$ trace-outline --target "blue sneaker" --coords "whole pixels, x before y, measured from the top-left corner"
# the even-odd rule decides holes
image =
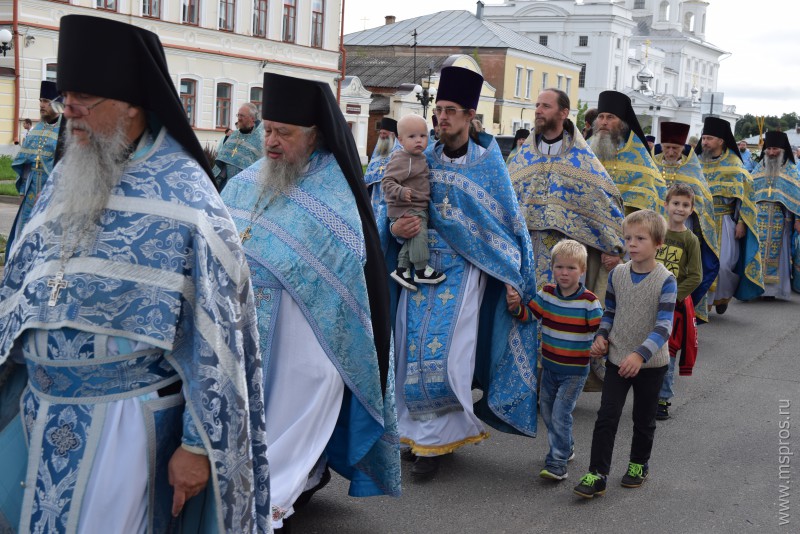
[[[547,466],[539,472],[539,477],[546,479],[560,481],[568,478],[568,475],[566,467]]]

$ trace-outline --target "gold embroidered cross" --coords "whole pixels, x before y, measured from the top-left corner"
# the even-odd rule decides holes
[[[444,346],[438,341],[438,337],[434,337],[433,341],[426,346],[431,350],[431,355],[435,355],[438,350]]]

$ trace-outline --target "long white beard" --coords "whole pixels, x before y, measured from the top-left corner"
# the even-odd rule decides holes
[[[777,156],[765,156],[764,161],[764,167],[766,175],[769,176],[775,177],[779,176],[782,168],[782,161],[783,155],[779,155]]]
[[[275,197],[288,191],[298,180],[303,171],[307,162],[302,159],[296,163],[290,163],[284,159],[274,160],[267,158],[261,169],[260,176],[260,195],[257,204],[261,205],[261,200],[268,198],[271,200]]]
[[[107,135],[99,135],[90,131],[88,145],[80,146],[71,131],[67,127],[65,142],[65,153],[60,165],[60,177],[52,196],[53,201],[48,209],[48,215],[53,218],[61,217],[62,230],[78,236],[78,242],[93,238],[88,231],[100,221],[100,217],[108,202],[112,191],[120,182],[130,152],[126,132],[129,120],[126,118],[119,121],[114,131]]]
[[[394,140],[391,136],[385,139],[379,138],[377,142],[377,152],[378,156],[382,158],[388,156],[394,144]]]
[[[611,131],[596,131],[595,132],[590,139],[590,145],[592,150],[599,159],[604,160],[610,160],[616,158],[618,148],[620,139],[616,138]]]

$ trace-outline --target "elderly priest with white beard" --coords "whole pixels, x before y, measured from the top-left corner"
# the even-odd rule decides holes
[[[28,372],[19,412],[0,432],[2,463],[0,487],[10,495],[0,495],[0,531],[55,533],[154,533],[191,528],[199,531],[241,533],[269,531],[269,487],[261,373],[253,296],[248,269],[235,227],[210,180],[208,164],[185,115],[170,76],[161,43],[155,34],[118,21],[71,14],[60,19],[57,84],[63,95],[68,126],[64,157],[53,171],[29,220],[10,252],[0,293],[0,370],[15,377]],[[110,49],[98,48],[98,43],[115,43]]]
[[[266,72],[262,113],[265,135],[265,157],[231,179],[222,196],[238,228],[253,277],[261,345],[265,368],[265,408],[269,449],[273,527],[288,532],[294,510],[331,479],[329,467],[350,481],[350,496],[400,495],[400,463],[390,346],[388,271],[385,266],[354,140],[328,84]]]

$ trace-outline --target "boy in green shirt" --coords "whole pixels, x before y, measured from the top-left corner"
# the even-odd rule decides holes
[[[674,382],[675,358],[678,350],[682,350],[682,375],[687,366],[691,369],[696,351],[696,328],[690,295],[702,281],[702,264],[700,243],[692,230],[687,227],[686,222],[693,212],[694,204],[694,192],[690,185],[678,182],[672,185],[666,195],[666,207],[668,228],[664,244],[657,254],[656,260],[670,270],[677,280],[677,296],[672,334],[669,341],[670,360],[668,370],[664,378],[658,402],[657,420],[665,420],[669,418],[670,399],[674,396],[672,386]]]

